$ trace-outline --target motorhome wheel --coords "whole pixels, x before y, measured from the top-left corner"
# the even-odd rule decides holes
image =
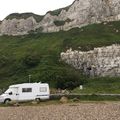
[[[7,104],[12,100],[9,99],[5,99],[4,103]]]
[[[40,98],[36,98],[35,101],[40,102]]]

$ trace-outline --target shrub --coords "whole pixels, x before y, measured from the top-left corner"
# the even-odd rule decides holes
[[[27,54],[23,60],[23,64],[24,64],[28,67],[34,67],[38,65],[40,61],[40,56],[36,54],[28,54],[28,56]]]
[[[70,89],[71,90],[79,86],[80,85],[85,83],[85,80],[82,76],[78,71],[74,71],[68,70],[69,71],[64,71],[64,73],[61,78],[63,79],[58,79],[56,85],[57,88],[64,89]]]
[[[68,18],[64,21],[61,20],[61,21],[58,20],[54,21],[54,24],[57,26],[62,26],[67,22],[68,23],[72,21],[72,20]]]
[[[65,21],[56,21],[58,20],[54,21],[54,24],[57,26],[63,26],[65,23]]]

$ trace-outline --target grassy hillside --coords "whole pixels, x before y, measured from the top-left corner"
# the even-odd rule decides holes
[[[45,82],[49,82],[51,87],[56,87],[63,86],[67,87],[71,85],[73,83],[75,83],[75,85],[80,84],[88,84],[87,78],[84,76],[80,74],[81,73],[70,66],[69,66],[60,61],[60,52],[64,51],[69,48],[72,47],[73,49],[90,50],[94,48],[95,47],[104,46],[113,44],[120,43],[120,22],[109,22],[111,23],[103,24],[104,23],[98,24],[90,25],[86,27],[80,28],[82,29],[76,28],[66,32],[61,31],[57,33],[38,33],[34,32],[28,35],[22,36],[12,37],[14,36],[1,36],[0,39],[0,88],[2,88],[6,87],[10,84],[16,83],[27,82],[28,80],[28,75],[31,74],[32,76],[31,82],[36,82],[40,81]],[[65,85],[63,84],[66,80],[67,81]],[[79,81],[76,84],[75,81]],[[117,80],[116,83],[117,85]],[[57,83],[59,82],[60,84]],[[111,85],[112,87],[112,82]]]

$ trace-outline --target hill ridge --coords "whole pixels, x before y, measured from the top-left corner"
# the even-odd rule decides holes
[[[37,31],[38,32],[57,32],[62,30],[65,31],[69,30],[76,27],[80,27],[79,28],[87,25],[96,23],[100,23],[104,21],[116,21],[120,20],[120,0],[83,0],[75,0],[71,5],[64,8],[58,9],[54,11],[49,11],[43,16],[39,16],[35,14],[31,13],[24,13],[20,14],[16,13],[16,18],[14,17],[15,13],[11,15],[10,15],[3,20],[0,25],[0,35],[21,35],[28,34],[31,32]],[[19,18],[23,17],[22,18],[22,19]],[[13,17],[14,19],[11,18]]]

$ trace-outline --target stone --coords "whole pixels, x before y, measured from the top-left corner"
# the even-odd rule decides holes
[[[64,96],[62,98],[61,96],[60,102],[63,103],[67,103],[68,102],[68,98]]]

